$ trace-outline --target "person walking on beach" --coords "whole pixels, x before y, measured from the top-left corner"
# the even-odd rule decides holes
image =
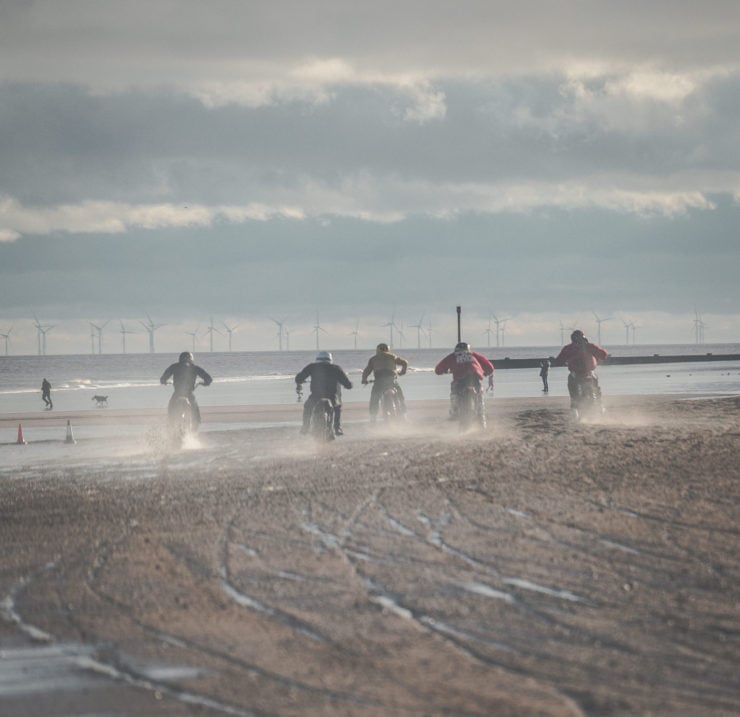
[[[558,356],[551,361],[552,366],[565,366],[569,369],[568,384],[568,389],[571,401],[571,408],[575,408],[575,400],[577,396],[577,380],[592,377],[594,382],[597,394],[600,398],[601,393],[597,378],[593,372],[596,368],[599,360],[605,360],[608,356],[608,352],[598,345],[588,341],[581,330],[577,329],[571,335],[571,343],[563,347]]]
[[[369,410],[371,422],[375,422],[379,408],[380,397],[387,388],[395,388],[399,399],[402,413],[406,414],[406,407],[404,395],[397,381],[397,376],[407,373],[408,364],[407,360],[390,352],[388,344],[380,342],[376,349],[376,354],[370,357],[367,365],[362,374],[362,384],[367,385],[370,374],[374,373],[374,381],[371,391]],[[400,366],[400,371],[395,370]]]
[[[548,381],[549,369],[550,363],[548,359],[545,359],[540,362],[540,369],[539,376],[541,377],[543,384],[543,392],[548,394],[549,390]]]
[[[311,412],[314,405],[321,399],[330,399],[334,409],[334,434],[340,436],[344,434],[341,425],[341,387],[352,389],[352,383],[342,368],[333,362],[332,353],[325,351],[321,351],[317,354],[315,362],[307,365],[295,376],[296,390],[300,396],[301,390],[301,385],[310,377],[310,394],[304,404],[301,434],[308,434]]]
[[[44,401],[47,410],[51,410],[53,407],[51,396],[51,389],[52,387],[49,381],[44,377],[41,386],[42,400]]]
[[[199,377],[205,386],[209,386],[213,379],[205,370],[194,364],[192,352],[187,351],[180,353],[178,362],[170,365],[161,376],[160,383],[165,386],[172,376],[174,391],[168,405],[168,414],[172,419],[176,402],[179,397],[186,397],[190,403],[192,415],[192,428],[196,431],[201,419],[200,410],[194,395],[196,381]]]
[[[440,375],[450,372],[453,376],[450,397],[451,402],[450,415],[453,419],[457,417],[457,397],[467,381],[474,381],[478,388],[478,409],[480,417],[484,417],[484,396],[481,383],[484,376],[489,376],[489,387],[492,391],[494,366],[486,357],[479,353],[472,351],[470,345],[465,342],[459,342],[455,347],[454,351],[441,360],[435,367],[435,374]]]

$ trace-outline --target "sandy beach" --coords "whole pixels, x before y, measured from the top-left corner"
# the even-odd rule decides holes
[[[410,402],[409,422],[399,429],[368,425],[365,405],[347,405],[344,437],[325,447],[297,435],[300,406],[206,408],[198,444],[176,452],[156,441],[161,411],[110,410],[34,413],[0,418],[0,535],[4,549],[0,571],[0,711],[5,717],[55,715],[723,715],[740,714],[740,584],[738,510],[740,503],[740,398],[621,397],[608,400],[608,412],[596,423],[574,424],[564,398],[493,399],[486,431],[463,435],[446,418],[446,401]],[[106,441],[85,437],[85,427],[105,425],[121,433]],[[32,442],[35,428],[59,430],[59,444]],[[62,444],[67,419],[77,430],[77,444]],[[12,445],[20,421],[30,444]]]

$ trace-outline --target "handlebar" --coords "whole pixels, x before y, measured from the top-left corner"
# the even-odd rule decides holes
[[[199,381],[194,384],[193,390],[200,386],[206,386],[211,385],[201,381]],[[166,386],[170,385],[170,381],[168,380],[160,383],[162,384],[160,385]]]

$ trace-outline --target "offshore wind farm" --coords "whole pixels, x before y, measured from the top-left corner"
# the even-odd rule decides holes
[[[321,313],[272,316],[206,317],[196,320],[168,317],[166,321],[154,321],[148,313],[144,320],[134,317],[91,320],[63,319],[41,322],[37,317],[0,322],[0,336],[5,355],[84,354],[86,342],[91,353],[118,353],[139,353],[176,352],[181,347],[200,352],[257,350],[272,351],[304,350],[308,348],[371,348],[382,340],[397,349],[445,348],[454,343],[454,322],[449,315],[421,313],[417,318],[402,319],[395,311],[385,320],[382,315],[340,319],[332,318],[330,312]],[[465,318],[465,334],[470,343],[480,348],[548,346],[559,341],[564,345],[571,331],[578,327],[599,344],[616,345],[693,344],[698,346],[708,343],[732,343],[740,338],[740,327],[722,317],[713,317],[711,327],[697,311],[665,326],[665,317],[645,315],[640,321],[619,313],[607,316],[591,311],[564,320],[550,315],[506,315],[489,312],[472,313]],[[117,332],[121,342],[104,342],[104,335],[110,337]],[[138,331],[126,327],[139,324]]]

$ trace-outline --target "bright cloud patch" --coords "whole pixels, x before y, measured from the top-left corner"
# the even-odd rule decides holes
[[[407,121],[420,123],[443,118],[446,112],[445,94],[424,77],[406,74],[391,74],[375,72],[358,72],[348,61],[338,58],[318,58],[279,72],[276,68],[251,69],[249,80],[240,79],[202,83],[185,90],[212,110],[233,104],[253,108],[293,102],[303,102],[309,104],[326,104],[335,98],[337,92],[350,87],[359,88],[381,88],[402,99],[404,106],[402,117]]]
[[[0,241],[12,241],[23,235],[44,235],[56,232],[81,233],[120,234],[132,228],[156,229],[161,228],[207,226],[220,220],[238,223],[249,220],[264,221],[277,216],[296,218],[302,217],[302,211],[289,207],[269,207],[258,204],[241,207],[161,204],[139,205],[100,201],[85,201],[78,204],[70,204],[47,207],[25,207],[14,199],[5,196],[0,203]]]
[[[444,184],[421,182],[406,182],[396,178],[384,178],[380,181],[367,176],[360,176],[333,187],[313,181],[304,182],[301,193],[290,197],[290,203],[254,203],[243,206],[221,206],[158,204],[130,204],[101,201],[91,201],[53,206],[28,207],[9,197],[0,200],[0,241],[13,241],[24,235],[44,235],[56,232],[118,234],[134,228],[155,229],[162,228],[208,226],[220,221],[239,223],[250,221],[266,221],[279,217],[297,220],[335,216],[379,223],[397,222],[414,215],[444,219],[464,213],[490,214],[530,211],[548,207],[574,210],[596,208],[623,213],[673,215],[681,214],[691,209],[711,210],[715,205],[701,193],[693,191],[640,191],[621,188],[606,188],[579,183],[534,183],[518,185]]]

